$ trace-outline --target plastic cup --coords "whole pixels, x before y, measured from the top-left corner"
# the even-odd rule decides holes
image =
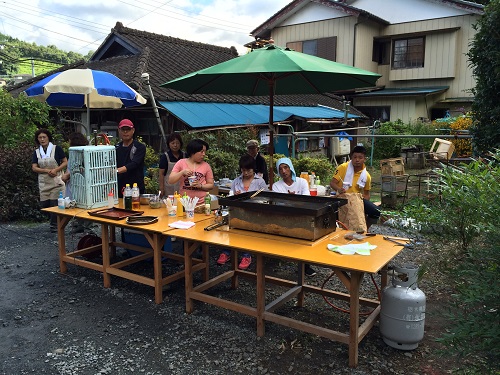
[[[317,188],[310,188],[310,195],[313,196],[317,196]]]
[[[194,219],[194,210],[186,210],[186,218],[189,219]]]
[[[190,176],[188,177],[189,185],[191,186],[197,181],[197,177],[195,176]]]

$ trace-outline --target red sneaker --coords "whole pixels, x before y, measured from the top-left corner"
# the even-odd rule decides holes
[[[252,260],[251,256],[247,256],[242,258],[240,263],[238,267],[238,268],[242,270],[246,270],[249,266],[250,265]]]
[[[223,265],[230,260],[230,256],[229,255],[225,253],[221,253],[217,261],[217,264],[222,265]]]

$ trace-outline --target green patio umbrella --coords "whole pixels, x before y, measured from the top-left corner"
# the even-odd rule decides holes
[[[253,50],[247,54],[219,64],[197,71],[162,84],[161,86],[191,94],[220,94],[254,96],[269,96],[269,121],[271,148],[270,180],[272,181],[273,163],[272,159],[273,149],[273,117],[274,95],[307,94],[313,94],[375,86],[376,82],[380,75],[361,69],[273,45],[269,45],[262,48]]]

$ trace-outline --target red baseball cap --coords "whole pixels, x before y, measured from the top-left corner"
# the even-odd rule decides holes
[[[120,121],[118,128],[127,127],[134,128],[134,125],[131,120],[127,119],[124,119]]]

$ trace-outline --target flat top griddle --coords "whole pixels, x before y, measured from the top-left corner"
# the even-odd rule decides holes
[[[339,207],[347,203],[347,199],[337,198],[333,198],[279,193],[267,191],[263,191],[253,198],[249,197],[255,192],[245,192],[245,193],[223,198],[219,198],[219,204],[223,206],[236,207],[243,208],[248,210],[277,212],[285,214],[297,214],[297,213],[315,216],[319,216],[324,214],[331,210],[338,211]]]

